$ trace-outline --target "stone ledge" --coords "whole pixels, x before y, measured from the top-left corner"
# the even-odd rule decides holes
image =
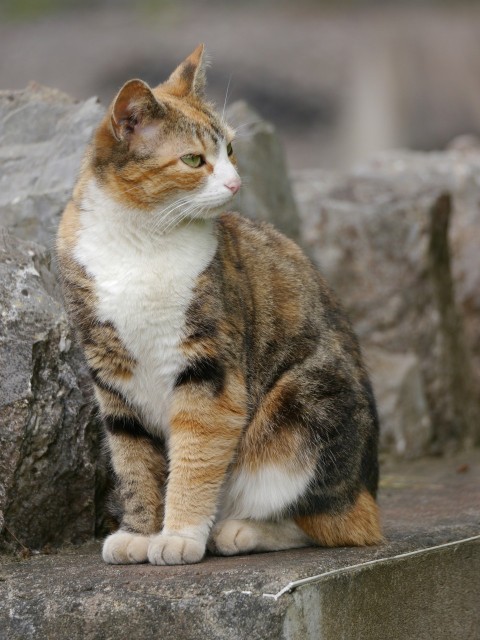
[[[24,560],[3,557],[0,567],[0,637],[4,640],[50,639],[55,640],[157,639],[167,640],[222,639],[248,640],[359,639],[474,639],[480,624],[480,611],[477,605],[480,569],[480,451],[447,458],[387,467],[384,471],[380,499],[384,516],[386,542],[379,547],[359,549],[308,549],[230,558],[209,558],[201,564],[184,567],[106,566],[101,561],[98,543],[54,555],[43,555]],[[308,583],[290,584],[310,578]]]

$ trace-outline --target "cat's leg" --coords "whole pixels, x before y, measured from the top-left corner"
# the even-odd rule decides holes
[[[128,407],[115,397],[108,398],[102,389],[102,400],[101,405],[102,415],[107,431],[107,440],[123,510],[123,514],[120,529],[106,538],[103,546],[102,555],[105,562],[117,564],[146,562],[150,536],[160,530],[163,513],[163,500],[161,488],[166,476],[166,459],[158,444],[148,434]]]
[[[179,387],[175,393],[170,424],[169,455],[169,476],[166,495],[164,527],[161,534],[152,538],[148,551],[148,558],[152,565],[198,563],[205,554],[206,544],[216,511],[219,493],[228,467],[233,457],[240,435],[245,424],[245,392],[243,383],[229,381],[222,390],[213,390],[201,384],[189,384]]]
[[[233,518],[236,514],[259,521],[267,520],[282,511],[291,513],[295,522],[312,544],[324,546],[359,546],[377,544],[383,540],[378,507],[372,494],[365,488],[365,484],[376,485],[376,478],[371,479],[366,469],[372,469],[375,477],[376,446],[367,446],[364,460],[356,453],[362,446],[359,427],[353,422],[351,407],[345,399],[334,396],[306,402],[296,395],[301,381],[290,374],[281,378],[265,397],[241,441],[230,483],[227,488],[223,518]],[[360,418],[367,422],[369,416],[358,411]],[[296,418],[302,416],[301,422]]]
[[[150,438],[117,432],[108,434],[108,441],[114,470],[123,507],[123,514],[120,529],[105,540],[102,551],[103,559],[109,563],[137,563],[146,562],[150,536],[160,530],[161,524],[163,502],[160,489],[161,476],[165,470],[165,459]],[[122,423],[122,428],[130,428],[133,424],[126,421]]]
[[[304,547],[312,545],[312,541],[300,527],[291,519],[276,521],[259,521],[244,519],[232,519],[222,521],[216,524],[212,530],[208,545],[209,550],[215,553],[226,556],[246,553],[281,550]]]
[[[316,544],[327,547],[350,546],[361,546],[378,544],[383,541],[378,505],[372,495],[364,489],[358,495],[353,505],[338,513],[320,513],[294,517],[295,521],[298,525]]]

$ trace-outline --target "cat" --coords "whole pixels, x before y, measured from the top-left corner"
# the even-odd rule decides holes
[[[104,540],[102,555],[107,563],[183,564],[201,562],[207,547],[214,553],[226,555],[312,546],[372,545],[382,540],[376,494],[378,479],[377,445],[378,423],[374,399],[357,340],[345,315],[315,267],[295,244],[266,223],[257,223],[225,210],[241,185],[232,144],[234,133],[204,97],[204,49],[202,44],[161,84],[153,89],[141,80],[130,80],[120,90],[93,137],[71,199],[62,215],[57,238],[57,255],[67,310],[85,353],[105,431],[123,514],[119,529]]]

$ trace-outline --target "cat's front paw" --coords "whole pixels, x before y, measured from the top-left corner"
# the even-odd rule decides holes
[[[120,564],[143,563],[147,561],[147,556],[149,541],[148,537],[119,530],[107,537],[103,544],[102,553],[103,560],[107,563],[112,564]]]
[[[248,553],[254,551],[258,543],[258,532],[254,525],[245,520],[232,520],[224,520],[215,525],[212,531],[208,545],[209,550],[215,553],[228,556],[243,553]]]
[[[201,561],[205,553],[205,543],[192,538],[171,534],[160,534],[151,538],[148,550],[148,559],[151,564],[158,565],[173,565],[197,563]]]

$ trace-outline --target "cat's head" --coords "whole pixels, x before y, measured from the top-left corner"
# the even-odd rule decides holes
[[[201,45],[179,65],[165,82],[153,88],[141,80],[131,80],[124,85],[112,103],[94,138],[92,158],[94,171],[100,184],[117,200],[126,206],[164,217],[166,223],[172,224],[184,217],[212,217],[223,210],[241,186],[232,146],[233,132],[203,96],[205,77],[203,60],[205,48]]]

